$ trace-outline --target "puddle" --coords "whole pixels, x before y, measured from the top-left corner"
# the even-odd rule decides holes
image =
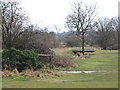
[[[107,72],[105,71],[62,71],[60,72],[69,73],[87,73],[100,72]]]
[[[102,70],[104,71],[61,71],[59,72],[70,73],[74,73],[72,74],[77,73],[87,73],[100,72],[111,72],[116,71],[118,70],[108,71]],[[103,73],[95,76],[89,77],[82,79],[72,80],[60,80],[64,82],[69,82],[70,81],[70,82],[73,81],[88,80],[92,80],[90,79],[98,78],[106,74],[107,73]]]

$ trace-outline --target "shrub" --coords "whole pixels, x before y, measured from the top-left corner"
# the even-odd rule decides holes
[[[60,57],[56,56],[54,60],[54,66],[59,67],[66,68],[75,67],[75,66],[74,62],[70,61],[69,58],[65,57]]]
[[[2,59],[3,69],[12,70],[16,68],[17,70],[21,72],[21,71],[27,69],[25,68],[33,69],[34,70],[39,68],[37,67],[42,68],[42,64],[41,66],[38,62],[38,56],[35,52],[28,50],[17,50],[14,48],[10,48],[12,49],[4,50],[3,49],[2,56],[3,61]]]

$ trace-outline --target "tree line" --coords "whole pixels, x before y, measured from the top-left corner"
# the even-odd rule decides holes
[[[106,48],[113,49],[118,49],[118,41],[119,25],[119,18],[117,17],[109,19],[110,18],[104,18],[100,19],[102,18],[97,19],[96,16],[97,15],[96,10],[96,5],[92,6],[85,5],[81,2],[79,3],[74,3],[74,7],[72,8],[72,12],[67,16],[66,21],[66,25],[70,31],[74,31],[76,34],[81,40],[81,45],[83,53],[84,56],[84,51],[85,43],[89,45],[97,45],[103,49],[108,49]],[[72,35],[70,38],[69,38],[67,40],[68,41],[67,44],[73,45],[71,44],[73,43],[69,44],[71,43],[69,42],[73,41],[75,42],[72,38],[71,37],[74,35]],[[72,41],[68,40],[71,38]],[[77,40],[75,37],[76,42],[77,42]]]
[[[110,19],[108,18],[104,18],[100,19],[96,22],[94,22],[95,26],[94,25],[93,29],[87,30],[84,36],[84,42],[85,46],[89,46],[100,47],[102,49],[118,49],[119,41],[118,43],[119,27],[119,21],[117,17],[115,17]],[[66,46],[71,47],[80,47],[78,46],[82,47],[82,38],[80,35],[79,38],[76,34],[79,32],[75,31],[69,31],[68,33],[67,31],[65,35],[65,32],[60,35],[63,35],[59,38],[65,43]]]
[[[14,48],[23,50],[27,49],[28,50],[34,50],[38,53],[51,53],[50,47],[51,48],[62,47],[62,44],[69,47],[82,47],[83,52],[84,50],[85,45],[94,46],[98,46],[102,48],[103,49],[118,49],[118,36],[120,25],[119,19],[120,18],[116,17],[110,19],[108,18],[104,18],[96,19],[96,6],[97,5],[93,6],[84,5],[84,3],[74,3],[74,8],[73,6],[72,11],[66,18],[66,25],[68,32],[66,32],[67,34],[58,32],[57,35],[55,32],[51,32],[50,33],[49,28],[41,28],[37,26],[33,25],[29,23],[29,19],[21,7],[20,7],[18,2],[14,1],[10,2],[11,1],[5,2],[6,1],[2,1],[0,2],[1,14],[2,20],[0,24],[1,24],[2,28],[2,48],[5,49]],[[84,51],[83,54],[84,56]]]
[[[52,51],[49,48],[57,47],[59,43],[54,32],[49,32],[47,27],[43,28],[41,28],[31,24],[29,24],[29,20],[27,16],[21,7],[20,7],[18,2],[16,1],[11,1],[13,2],[8,1],[8,2],[3,1],[3,3],[1,0],[0,4],[1,10],[2,23],[1,21],[2,31],[2,48],[5,49],[14,48],[22,50],[34,50],[38,53],[49,53]]]
[[[82,3],[74,3],[74,6],[71,13],[66,17],[66,30],[68,30],[69,31],[63,33],[59,33],[60,29],[59,28],[55,26],[56,31],[57,29],[57,35],[55,32],[51,32],[50,33],[49,28],[45,27],[46,28],[41,28],[35,25],[29,23],[29,19],[28,17],[23,10],[19,5],[21,5],[16,1],[0,1],[0,17],[1,15],[0,24],[0,29],[1,33],[0,34],[2,37],[3,60],[3,62],[2,60],[3,68],[4,69],[10,69],[12,70],[16,68],[20,71],[21,71],[27,68],[32,69],[38,69],[43,67],[44,66],[42,62],[38,62],[38,53],[41,54],[51,54],[53,55],[54,53],[51,48],[64,47],[82,47],[83,54],[84,56],[84,50],[85,46],[89,46],[100,47],[103,49],[118,49],[119,44],[118,39],[119,32],[120,28],[120,18],[116,17],[112,18],[101,18],[96,20],[96,6],[89,6],[85,5]],[[67,57],[63,58],[55,56],[54,59],[54,66],[61,67],[74,67],[74,63],[70,61]],[[28,51],[31,50],[33,51]]]

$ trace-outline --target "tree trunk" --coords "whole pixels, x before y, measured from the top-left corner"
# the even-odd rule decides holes
[[[82,33],[82,53],[84,57],[84,33]]]

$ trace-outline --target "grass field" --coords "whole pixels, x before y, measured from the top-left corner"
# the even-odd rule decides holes
[[[59,56],[64,57],[69,57],[70,59],[71,60],[76,63],[77,67],[75,68],[69,68],[63,69],[65,68],[58,68],[61,70],[80,70],[87,71],[85,70],[96,71],[109,71],[107,72],[101,72],[87,73],[69,74],[65,74],[64,77],[55,78],[49,79],[32,78],[24,77],[19,77],[12,79],[14,78],[3,78],[3,88],[117,88],[118,86],[118,71],[117,73],[118,67],[118,51],[112,50],[107,50],[97,51],[85,59],[81,59],[77,57],[72,53],[71,52],[72,48],[65,48],[63,49],[54,49],[55,53]]]
[[[118,68],[118,51],[114,50],[99,50],[93,53],[85,59],[81,59],[78,57],[77,57],[71,52],[72,48],[67,49],[67,48],[63,49],[55,49],[56,54],[60,56],[67,57],[69,57],[73,62],[77,63],[77,67],[75,68],[68,68],[70,69],[66,68],[68,69],[60,68],[63,70],[80,70],[87,71],[91,70],[89,71],[94,70],[92,71],[96,70],[94,71],[99,70],[117,70]]]

